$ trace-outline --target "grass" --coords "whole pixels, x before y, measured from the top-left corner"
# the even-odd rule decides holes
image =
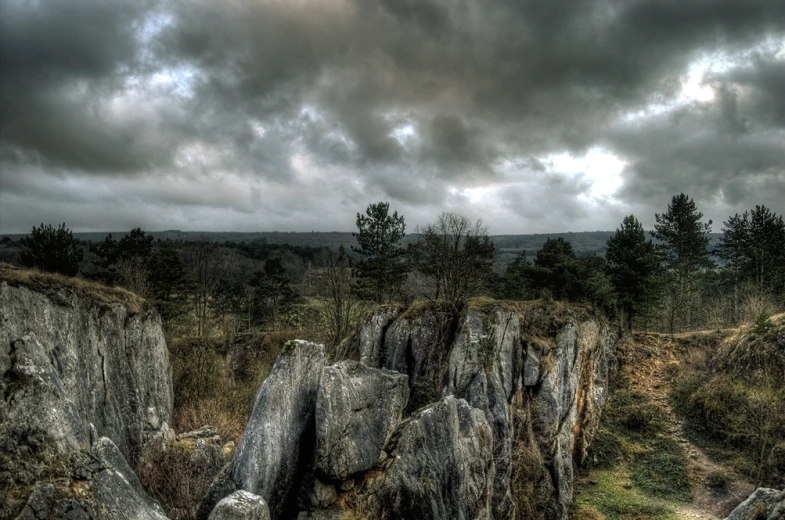
[[[575,499],[570,512],[570,520],[598,520],[602,519],[611,520],[672,520],[676,518],[672,509],[649,496],[640,489],[634,486],[625,468],[593,471],[591,477],[592,484],[582,489]]]
[[[717,339],[714,345],[702,345],[690,363],[682,363],[678,371],[672,398],[675,410],[685,418],[690,440],[700,447],[713,459],[729,464],[738,472],[767,486],[780,486],[785,478],[785,377],[785,315],[772,317],[772,325],[761,331],[750,327],[741,327],[733,333]]]
[[[583,485],[579,486],[571,516],[572,520],[615,519],[664,520],[676,518],[674,510],[681,504],[692,500],[692,487],[689,477],[688,457],[684,447],[669,436],[670,417],[661,404],[655,401],[645,385],[650,360],[658,360],[662,354],[649,345],[630,345],[632,357],[617,376],[609,398],[604,407],[600,426],[590,447],[584,465]]]
[[[0,263],[0,281],[4,281],[13,286],[21,286],[45,293],[65,288],[73,291],[78,295],[87,297],[101,304],[110,304],[119,303],[124,305],[130,314],[138,314],[144,312],[150,308],[146,300],[131,292],[117,287],[110,287],[78,278],[68,277],[60,274],[41,271],[37,269],[23,269],[4,263]]]

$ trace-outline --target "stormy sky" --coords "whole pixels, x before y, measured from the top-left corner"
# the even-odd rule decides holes
[[[625,214],[635,213],[648,228],[676,192],[689,193],[718,232],[729,215],[763,203],[779,214],[785,213],[785,4],[777,0],[200,0],[190,1],[0,0],[0,232],[28,232],[33,224],[66,222],[72,230],[176,229],[191,230],[352,230],[357,212],[382,199],[405,216],[409,231],[448,210],[486,221],[492,234],[616,229]]]

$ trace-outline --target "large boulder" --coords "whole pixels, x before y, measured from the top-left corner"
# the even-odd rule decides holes
[[[758,488],[746,499],[735,508],[725,520],[785,520],[785,489],[779,491],[775,489],[763,488]]]
[[[131,303],[119,300],[127,294],[83,283],[83,287],[51,282],[41,288],[5,281],[0,284],[0,389],[7,397],[0,402],[0,420],[13,428],[46,432],[61,454],[75,450],[89,442],[89,424],[93,424],[103,434],[111,438],[128,458],[135,459],[144,443],[164,429],[171,420],[173,395],[168,354],[159,315],[143,302],[128,294]]]
[[[299,481],[304,473],[314,448],[314,419],[320,378],[325,362],[325,353],[322,345],[297,340],[287,343],[257,395],[252,414],[231,461],[214,482],[198,513],[198,518],[206,518],[221,499],[237,490],[245,490],[262,497],[269,504],[271,519],[285,518],[291,509],[296,507],[297,498],[292,491],[299,489]]]
[[[494,470],[492,432],[482,411],[472,408],[466,401],[448,396],[442,400],[418,412],[400,426],[390,447],[390,463],[383,473],[367,476],[363,491],[375,518],[414,518],[424,520],[489,519],[491,488]]]
[[[270,520],[270,516],[267,504],[262,497],[243,490],[239,490],[224,498],[218,503],[209,516],[209,520]]]
[[[356,473],[369,469],[377,464],[382,450],[400,421],[402,412],[406,405],[409,393],[407,376],[393,371],[371,368],[355,361],[344,361],[323,369],[316,405],[316,468],[331,479],[343,480]]]

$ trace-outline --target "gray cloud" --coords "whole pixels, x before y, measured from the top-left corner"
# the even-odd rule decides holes
[[[4,0],[0,15],[0,203],[2,231],[24,231],[45,217],[84,229],[132,227],[203,229],[350,229],[356,212],[372,201],[387,199],[424,223],[445,209],[483,217],[495,233],[615,228],[620,217],[634,209],[645,223],[677,192],[689,192],[715,220],[761,202],[784,212],[785,60],[782,49],[785,11],[769,0],[570,0],[550,1],[403,0],[247,1],[71,2]],[[599,194],[603,175],[595,171],[562,171],[548,159],[563,153],[584,160],[599,149],[625,162],[618,191]],[[694,66],[703,71],[692,87],[710,89],[714,98],[701,101],[685,98],[685,82]]]

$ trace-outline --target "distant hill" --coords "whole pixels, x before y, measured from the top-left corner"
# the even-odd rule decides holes
[[[351,232],[205,232],[172,230],[147,232],[157,239],[165,239],[190,241],[204,237],[215,242],[253,242],[262,241],[269,244],[288,244],[292,246],[327,247],[335,249],[342,245],[347,248],[357,244]],[[604,254],[607,239],[615,232],[611,231],[594,231],[592,232],[578,232],[508,235],[496,235],[491,237],[497,249],[496,262],[497,266],[505,266],[511,262],[514,257],[522,251],[526,251],[527,256],[532,257],[542,246],[548,238],[562,238],[571,243],[577,254],[582,255]],[[99,242],[104,240],[109,232],[94,232],[92,233],[74,233],[75,237],[84,241]],[[402,242],[406,245],[417,240],[417,234],[411,234],[406,236]],[[712,232],[710,247],[716,244],[721,234]],[[128,231],[111,232],[116,239],[125,235]],[[5,235],[15,241],[20,240],[21,234]]]

